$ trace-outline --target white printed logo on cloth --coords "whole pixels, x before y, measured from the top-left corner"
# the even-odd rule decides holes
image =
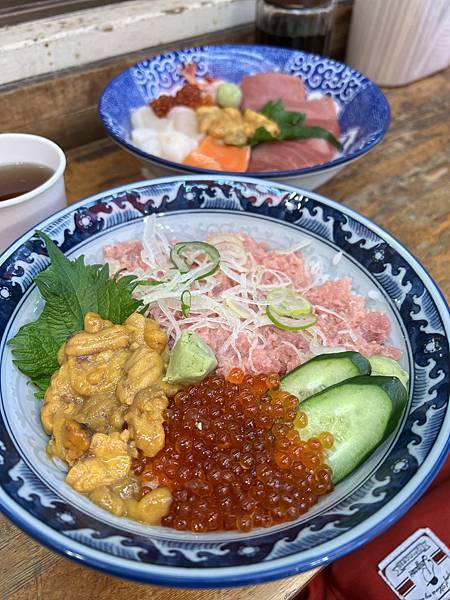
[[[428,528],[418,530],[408,538],[392,552],[378,565],[379,573],[384,580],[401,600],[445,600],[450,599],[450,552],[446,545]]]

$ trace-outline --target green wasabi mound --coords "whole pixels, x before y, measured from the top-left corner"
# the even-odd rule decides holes
[[[219,106],[224,108],[228,107],[239,108],[242,100],[242,93],[238,85],[231,83],[226,82],[221,84],[217,87],[216,94],[216,101]]]
[[[393,376],[397,377],[406,388],[408,384],[408,373],[400,367],[399,363],[394,360],[381,355],[374,355],[368,359],[371,366],[371,375]]]
[[[199,335],[192,331],[185,330],[176,342],[170,355],[168,366],[164,381],[170,384],[186,385],[196,383],[203,379],[217,367],[217,360],[213,351],[203,340]]]

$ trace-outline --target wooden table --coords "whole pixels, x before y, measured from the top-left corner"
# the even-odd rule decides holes
[[[323,194],[351,206],[387,229],[412,251],[431,273],[446,296],[450,297],[450,210],[448,165],[450,153],[450,114],[448,102],[450,95],[450,70],[402,88],[384,90],[392,107],[393,118],[391,127],[384,141],[366,157],[355,163],[319,190]],[[201,591],[169,590],[122,581],[81,567],[58,556],[32,541],[4,518],[0,518],[0,597],[16,600],[46,600],[107,599],[114,598],[166,600],[244,600],[256,597],[260,600],[291,600],[314,575],[315,571],[261,586],[217,591]],[[139,164],[134,158],[106,139],[69,152],[66,178],[68,194],[70,201],[140,178]]]

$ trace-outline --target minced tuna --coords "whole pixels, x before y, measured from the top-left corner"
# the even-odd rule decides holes
[[[297,252],[286,254],[273,250],[265,243],[260,243],[245,235],[238,235],[256,270],[260,266],[265,268],[261,285],[279,285],[280,277],[284,276],[290,279],[292,287],[305,296],[313,305],[317,320],[315,327],[302,331],[285,331],[273,325],[268,325],[231,331],[227,324],[211,314],[199,319],[194,324],[191,318],[186,324],[180,311],[173,311],[171,321],[176,320],[180,329],[193,328],[209,344],[217,356],[219,373],[226,374],[236,366],[248,372],[259,373],[275,372],[282,375],[324,349],[355,350],[369,357],[375,354],[381,354],[394,359],[400,359],[400,350],[389,344],[390,320],[384,312],[371,310],[366,307],[366,298],[352,291],[352,280],[346,277],[314,286],[312,276],[304,256]],[[141,241],[131,241],[104,247],[104,259],[113,263],[114,269],[121,268],[131,272],[145,270],[146,266],[141,257],[142,245]],[[210,297],[220,299],[222,293],[237,285],[221,271],[214,275],[216,283],[213,290],[207,293]],[[175,335],[167,316],[159,307],[150,307],[150,313],[170,330],[171,336]]]

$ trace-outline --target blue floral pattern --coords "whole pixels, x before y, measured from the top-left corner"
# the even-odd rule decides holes
[[[306,195],[295,189],[243,178],[198,177],[137,184],[85,200],[49,219],[40,227],[66,252],[104,232],[155,213],[185,212],[187,218],[200,218],[207,211],[245,212],[312,233],[320,240],[341,250],[378,284],[395,306],[409,348],[413,372],[409,406],[399,431],[378,463],[356,487],[349,488],[339,501],[300,520],[277,528],[238,535],[173,536],[160,527],[150,533],[137,533],[110,521],[98,518],[68,503],[31,468],[11,432],[5,400],[8,374],[2,371],[0,381],[0,507],[27,531],[61,551],[81,555],[86,562],[116,574],[151,582],[196,586],[220,586],[249,583],[291,574],[337,557],[367,540],[401,515],[426,487],[448,450],[445,428],[449,426],[449,316],[438,290],[416,262],[398,243],[362,217],[313,193]],[[4,361],[6,350],[5,343],[20,307],[33,287],[32,278],[48,264],[42,242],[32,234],[26,234],[0,261],[0,331],[4,333],[0,343],[0,362]]]

